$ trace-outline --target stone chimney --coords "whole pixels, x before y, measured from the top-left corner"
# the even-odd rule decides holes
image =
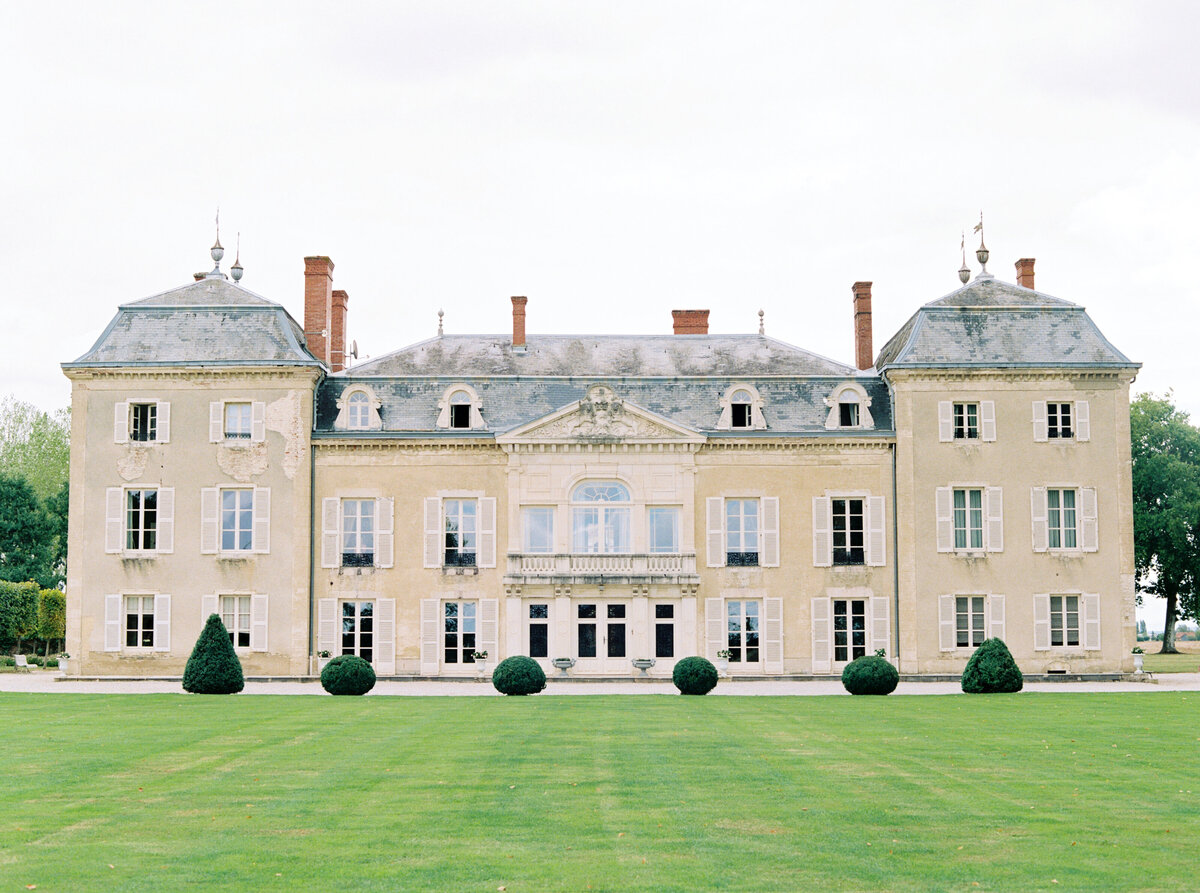
[[[860,281],[853,284],[852,289],[853,295],[856,366],[861,370],[874,368],[871,311],[871,292],[872,282]]]
[[[708,334],[708,319],[710,311],[706,309],[692,309],[688,310],[672,310],[673,324],[673,331],[675,335],[686,335],[695,334],[704,335]]]
[[[525,348],[526,342],[526,312],[527,296],[512,296],[513,329],[512,344],[513,348]]]
[[[330,329],[330,370],[335,373],[346,368],[346,331],[348,300],[348,293],[344,290],[332,290],[332,315]]]
[[[1014,264],[1017,272],[1017,284],[1032,291],[1035,287],[1034,282],[1034,270],[1035,258],[1021,258]]]
[[[328,256],[309,256],[304,258],[305,266],[305,296],[304,329],[306,345],[310,353],[327,366],[331,366],[330,343],[333,305],[332,292],[332,272],[335,266]]]

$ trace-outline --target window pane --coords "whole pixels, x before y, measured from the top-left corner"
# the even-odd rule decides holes
[[[679,523],[679,510],[675,508],[665,508],[656,507],[648,509],[649,544],[649,552],[674,553],[679,551],[678,541]]]
[[[527,507],[522,510],[524,539],[524,551],[530,553],[549,553],[553,551],[553,525],[554,509],[549,507]]]
[[[530,651],[529,656],[536,658],[544,658],[548,656],[548,626],[544,623],[532,623],[529,628],[529,647]]]

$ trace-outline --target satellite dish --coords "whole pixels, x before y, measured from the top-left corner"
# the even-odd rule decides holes
[[[355,359],[358,359],[359,355],[356,340],[352,340],[350,352],[351,356]]]

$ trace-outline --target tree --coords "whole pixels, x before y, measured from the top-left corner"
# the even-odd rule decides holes
[[[217,613],[210,615],[185,666],[182,684],[185,691],[201,694],[227,694],[240,692],[244,687],[244,674],[231,642],[229,634]]]
[[[1200,578],[1200,430],[1190,423],[1188,415],[1175,409],[1169,393],[1162,397],[1143,393],[1131,403],[1131,429],[1135,564],[1135,578],[1139,591],[1163,597],[1167,602],[1161,653],[1175,653],[1175,627],[1177,620],[1197,617],[1200,604],[1197,585]]]
[[[0,635],[9,641],[15,641],[17,653],[20,653],[22,640],[36,635],[38,626],[38,598],[39,588],[36,583],[30,582],[15,583],[3,580],[0,584]]]
[[[31,487],[22,479],[0,475],[0,579],[14,582],[35,581],[43,588],[55,588],[62,582],[62,576],[54,570],[54,534],[51,522]]]
[[[40,500],[45,501],[55,496],[68,478],[70,430],[69,410],[65,408],[50,413],[40,410],[32,404],[17,400],[11,395],[0,398],[0,465],[8,475],[21,478],[28,482]]]
[[[38,594],[37,609],[37,635],[45,644],[45,656],[49,656],[51,643],[65,638],[65,598],[64,593],[57,589],[44,589]]]

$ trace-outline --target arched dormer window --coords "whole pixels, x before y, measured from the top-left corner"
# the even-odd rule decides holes
[[[572,553],[628,553],[630,549],[630,522],[631,514],[629,489],[622,483],[609,481],[600,482],[588,481],[577,485],[571,494],[572,538]]]
[[[734,383],[719,401],[721,412],[717,425],[717,430],[738,429],[765,429],[767,425],[762,411],[763,401],[756,388],[744,383]]]
[[[368,427],[369,421],[369,399],[366,393],[362,391],[354,391],[347,400],[348,414],[348,427],[352,429],[363,429]]]
[[[862,386],[851,381],[837,386],[830,395],[823,400],[830,411],[826,421],[826,428],[830,430],[851,428],[860,429],[870,429],[875,426],[870,410],[871,399]]]
[[[477,429],[486,427],[481,411],[482,405],[477,393],[471,386],[459,384],[449,387],[438,404],[439,413],[436,424],[438,428],[466,430]]]
[[[341,395],[336,404],[338,411],[334,424],[335,429],[344,430],[378,430],[382,428],[382,422],[379,411],[381,403],[369,387],[356,384],[348,387]]]

